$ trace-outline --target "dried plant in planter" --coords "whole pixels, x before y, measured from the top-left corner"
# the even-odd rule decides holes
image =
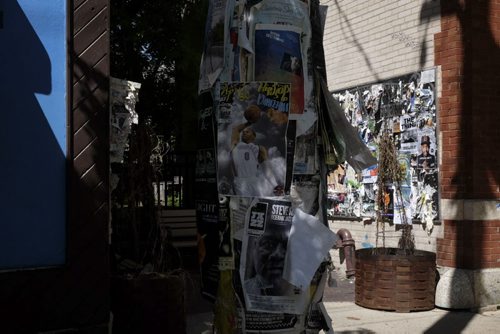
[[[165,145],[157,135],[150,123],[146,121],[133,127],[129,140],[129,149],[123,166],[119,185],[113,194],[112,203],[115,208],[113,220],[114,224],[114,246],[115,256],[119,257],[115,270],[117,274],[126,273],[135,276],[145,272],[149,273],[153,272],[165,274],[178,270],[181,266],[180,256],[177,250],[169,241],[165,231],[161,230],[159,223],[159,212],[162,208],[158,197],[158,201],[155,200],[153,182],[158,185],[161,174],[163,158],[166,152]]]
[[[436,258],[435,253],[415,249],[411,226],[407,220],[402,196],[401,185],[405,177],[404,169],[399,166],[395,146],[389,133],[383,133],[379,138],[379,167],[377,184],[379,188],[377,194],[377,247],[371,249],[367,248],[356,250],[355,303],[361,306],[374,309],[390,310],[398,312],[406,312],[434,309]],[[391,187],[393,191],[393,199],[400,207],[402,233],[399,242],[398,248],[385,247],[385,231],[384,226],[388,211]],[[378,247],[379,234],[382,236],[383,247]]]
[[[414,250],[414,239],[411,226],[407,221],[401,189],[401,182],[405,179],[405,174],[398,162],[396,150],[394,143],[389,133],[383,132],[379,139],[379,153],[378,176],[377,182],[378,190],[376,199],[377,207],[376,221],[377,225],[376,238],[376,244],[379,245],[379,236],[382,236],[382,250],[385,249],[385,218],[388,212],[390,199],[390,188],[394,189],[393,195],[401,204],[402,230],[402,234],[398,243],[399,250],[411,254]]]

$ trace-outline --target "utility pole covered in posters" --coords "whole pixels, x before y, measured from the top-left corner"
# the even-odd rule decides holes
[[[365,168],[375,163],[365,146],[354,140],[349,157],[346,153],[345,142],[351,134],[345,129],[333,130],[335,124],[342,126],[333,113],[326,84],[322,43],[323,16],[317,0],[212,0],[210,4],[206,23],[205,44],[200,69],[199,92],[200,102],[197,161],[197,208],[203,294],[215,301],[215,328],[218,333],[317,333],[321,330],[333,334],[333,329],[322,303],[323,292],[328,273],[329,251],[337,240],[336,234],[329,230],[326,215],[326,176],[328,168],[356,155],[358,166]]]

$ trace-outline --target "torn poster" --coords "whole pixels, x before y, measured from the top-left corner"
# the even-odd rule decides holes
[[[298,208],[308,215],[318,215],[323,224],[326,219],[325,210],[321,210],[322,192],[326,187],[319,172],[325,164],[320,151],[318,99],[313,98],[313,69],[321,64],[311,63],[323,50],[315,43],[316,51],[311,49],[312,32],[309,11],[317,14],[319,4],[304,0],[211,0],[205,47],[199,86],[212,93],[215,118],[205,117],[215,124],[213,137],[216,141],[214,148],[216,160],[216,185],[218,196],[229,200],[223,204],[219,202],[218,229],[220,245],[218,249],[220,278],[217,294],[215,331],[238,333],[314,333],[331,327],[317,304],[321,299],[326,276],[325,261],[320,265],[307,287],[297,288],[283,278],[283,273],[289,234],[292,227],[292,208]],[[208,185],[214,178],[210,176],[214,166],[209,158],[212,140],[201,140],[197,176]],[[272,258],[270,267],[262,272],[259,265],[266,258]],[[274,246],[274,251],[265,249]],[[220,55],[222,44],[224,55]],[[307,277],[312,269],[308,267]]]
[[[124,156],[124,152],[128,150],[129,142],[129,138],[132,128],[132,124],[138,124],[138,115],[134,107],[138,101],[139,90],[141,86],[140,83],[114,78],[110,78],[110,145],[109,149],[110,153],[110,163],[123,163]],[[119,175],[112,170],[110,174],[110,187],[111,191],[117,187],[119,182]]]
[[[436,90],[434,69],[431,69],[395,78],[383,82],[352,88],[332,94],[338,101],[348,121],[356,127],[359,136],[376,157],[378,148],[377,137],[384,130],[391,134],[398,152],[400,166],[406,175],[405,181],[401,184],[402,202],[397,198],[394,202],[394,223],[402,222],[401,210],[403,206],[410,223],[415,219],[428,222],[437,219],[438,207],[438,144],[436,132],[436,109],[435,100]],[[352,176],[346,176],[347,193],[362,209],[361,215],[365,217],[374,217],[374,194],[379,190],[374,188],[376,177],[372,174],[373,168],[366,169],[358,173],[354,172],[356,165],[348,161],[346,170],[353,170]],[[339,212],[338,205],[329,209],[333,216],[353,214]],[[356,186],[361,182],[363,186]]]
[[[354,169],[358,171],[376,164],[376,160],[373,156],[370,151],[360,138],[356,130],[350,125],[343,112],[341,107],[338,102],[329,92],[327,86],[326,81],[322,78],[320,83],[323,96],[327,108],[325,118],[325,125],[326,129],[336,129],[332,131],[331,136],[334,140],[335,151],[340,153],[338,161],[343,163],[345,159]]]
[[[135,109],[135,106],[138,101],[138,97],[141,84],[135,82],[114,78],[110,78],[110,105],[111,109],[110,122],[110,161],[111,163],[115,162],[122,163],[124,151],[128,148],[128,138],[133,124],[138,124],[138,115]]]
[[[200,92],[211,88],[223,70],[224,62],[224,49],[228,34],[228,22],[231,15],[228,15],[228,11],[232,11],[232,7],[226,4],[232,0],[221,0],[217,1],[209,1],[209,11],[207,17],[205,32],[205,43],[200,66],[200,76],[198,86],[198,91]]]
[[[325,258],[337,239],[336,234],[314,217],[305,213],[299,209],[295,209],[293,214],[292,225],[288,242],[288,250],[286,254],[285,265],[283,277],[289,282],[303,290],[307,290],[316,271]]]

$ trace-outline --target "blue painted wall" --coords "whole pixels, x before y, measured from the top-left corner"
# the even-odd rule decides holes
[[[67,65],[66,42],[66,0],[0,0],[0,9],[3,13],[3,25],[0,30],[0,269],[59,265],[65,263],[66,193],[66,127],[67,123],[66,86]]]

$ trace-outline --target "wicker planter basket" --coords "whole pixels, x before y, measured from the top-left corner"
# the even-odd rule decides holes
[[[405,312],[429,310],[434,308],[436,277],[436,257],[435,253],[417,250],[412,255],[398,254],[395,248],[377,249],[360,249],[356,251],[356,266],[355,301],[357,305],[368,308],[401,312]]]

